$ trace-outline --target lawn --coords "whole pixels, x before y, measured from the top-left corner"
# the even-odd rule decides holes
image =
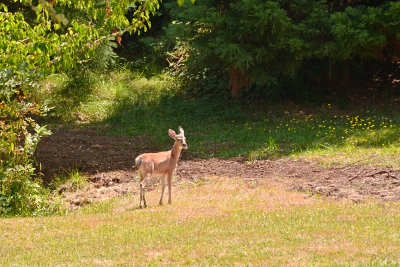
[[[358,205],[347,201],[335,201],[320,197],[310,197],[304,194],[288,191],[279,183],[262,179],[253,181],[234,178],[210,177],[201,183],[189,182],[174,188],[172,205],[158,206],[159,189],[148,193],[149,209],[137,210],[138,195],[129,195],[84,208],[71,215],[40,218],[13,218],[0,220],[0,265],[7,265],[162,265],[231,265],[235,264],[276,265],[322,265],[326,264],[355,265],[394,265],[400,263],[400,208],[399,203],[367,201]]]

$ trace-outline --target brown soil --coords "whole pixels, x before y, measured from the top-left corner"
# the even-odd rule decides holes
[[[317,163],[303,159],[258,160],[251,163],[242,158],[220,159],[216,158],[208,159],[189,159],[191,154],[184,150],[181,160],[178,165],[175,181],[175,185],[185,181],[195,181],[212,176],[241,178],[250,180],[267,179],[282,182],[291,190],[302,191],[308,194],[318,194],[337,199],[346,198],[358,202],[366,198],[371,198],[383,200],[400,200],[400,171],[382,167],[354,165],[324,167]],[[43,138],[37,149],[37,160],[47,182],[55,175],[71,169],[77,169],[87,174],[91,185],[83,190],[72,192],[66,187],[59,188],[59,192],[63,194],[67,203],[74,207],[95,201],[101,201],[111,197],[131,193],[136,193],[138,188],[137,175],[132,172],[132,167],[135,157],[141,153],[155,151],[155,148],[146,147],[146,137],[106,136],[93,129],[77,129],[71,130],[64,129],[54,131],[53,135]],[[153,179],[146,189],[151,190],[158,183],[157,179]]]

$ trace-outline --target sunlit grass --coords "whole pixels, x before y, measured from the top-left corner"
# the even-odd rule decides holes
[[[288,155],[300,156],[318,154],[345,154],[349,156],[355,156],[354,154],[360,153],[360,156],[373,153],[390,155],[394,155],[398,154],[400,146],[399,121],[399,117],[392,115],[391,117],[369,112],[365,112],[360,115],[316,115],[298,119],[294,117],[275,121],[272,126],[260,123],[253,123],[253,129],[257,129],[260,135],[263,135],[261,127],[265,133],[266,139],[265,146],[252,151],[253,157],[262,157],[272,153],[278,156],[283,154]]]
[[[268,180],[246,181],[242,179],[211,178],[201,185],[190,184],[173,189],[173,205],[158,206],[159,189],[147,194],[149,208],[142,210],[137,210],[138,196],[127,196],[111,200],[101,206],[90,206],[74,215],[43,218],[0,219],[0,265],[200,265],[323,265],[398,264],[400,259],[400,237],[398,230],[400,226],[399,207],[398,203],[382,203],[371,201],[360,204],[333,201],[328,199],[315,197],[311,198],[301,193],[288,192],[285,188]]]

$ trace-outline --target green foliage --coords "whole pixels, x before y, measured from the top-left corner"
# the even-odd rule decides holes
[[[24,64],[28,70],[38,69],[44,75],[58,71],[66,71],[76,66],[80,61],[90,59],[94,54],[94,48],[120,33],[109,34],[116,27],[124,31],[132,31],[137,32],[148,27],[149,16],[155,12],[159,5],[158,0],[144,1],[133,0],[135,1],[110,1],[109,6],[104,3],[99,5],[94,1],[58,1],[55,7],[42,0],[36,7],[29,0],[21,3],[30,6],[37,13],[37,22],[31,25],[26,22],[23,14],[18,12],[13,13],[7,12],[7,8],[3,5],[4,12],[0,12],[0,50],[2,55],[0,59],[0,67],[7,67],[15,72]],[[85,22],[75,18],[67,19],[64,14],[58,13],[55,8],[64,9],[74,9],[84,13]],[[131,6],[136,9],[130,22],[125,17],[126,10]]]
[[[111,67],[115,65],[118,60],[118,56],[117,55],[114,51],[116,44],[112,42],[108,42],[110,43],[104,43],[98,46],[94,52],[95,56],[91,61],[90,60],[88,65],[81,66],[84,68],[100,72],[104,72],[108,71]],[[82,68],[79,73],[77,74],[82,73]]]
[[[11,101],[4,101],[4,98],[0,103],[0,204],[0,216],[17,215],[37,215],[42,214],[47,205],[46,201],[45,192],[41,187],[39,181],[30,179],[35,175],[34,161],[32,157],[36,147],[41,137],[50,133],[45,127],[37,124],[33,118],[35,116],[41,115],[45,110],[28,102],[21,100],[24,97],[20,96],[19,99],[15,99]]]
[[[123,49],[118,53],[121,57],[126,59],[129,63],[130,69],[140,72],[147,77],[150,78],[163,72],[168,66],[168,61],[165,59],[168,58],[168,53],[174,48],[174,43],[169,40],[165,38],[161,38],[150,36],[136,38],[128,42],[125,49]]]
[[[354,63],[363,66],[361,72],[365,72],[373,61],[396,61],[400,55],[398,45],[400,37],[399,3],[395,1],[385,1],[379,4],[360,3],[337,10],[325,1],[298,0],[294,1],[284,0],[275,1],[247,0],[226,1],[222,0],[199,0],[193,5],[184,5],[184,8],[178,8],[175,3],[168,4],[173,21],[166,33],[171,39],[175,39],[186,47],[185,68],[181,68],[186,80],[192,81],[194,76],[203,74],[203,79],[213,79],[217,76],[224,77],[232,83],[236,75],[232,75],[232,70],[238,69],[245,79],[253,83],[252,89],[262,86],[268,91],[273,83],[281,90],[286,90],[292,86],[303,92],[304,86],[321,86],[321,80],[333,81],[344,80],[352,73],[352,68],[342,68]],[[245,80],[240,89],[247,88]],[[202,87],[204,83],[194,84],[198,87]],[[310,65],[316,66],[311,73]],[[289,82],[290,86],[285,85],[285,80]],[[219,91],[224,88],[214,88]]]

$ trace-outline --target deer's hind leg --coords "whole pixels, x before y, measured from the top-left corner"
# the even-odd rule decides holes
[[[145,208],[147,207],[147,204],[145,199],[145,195],[144,188],[146,184],[146,183],[151,177],[151,173],[144,174],[140,173],[140,199],[139,208],[143,208],[142,204],[142,200]]]

